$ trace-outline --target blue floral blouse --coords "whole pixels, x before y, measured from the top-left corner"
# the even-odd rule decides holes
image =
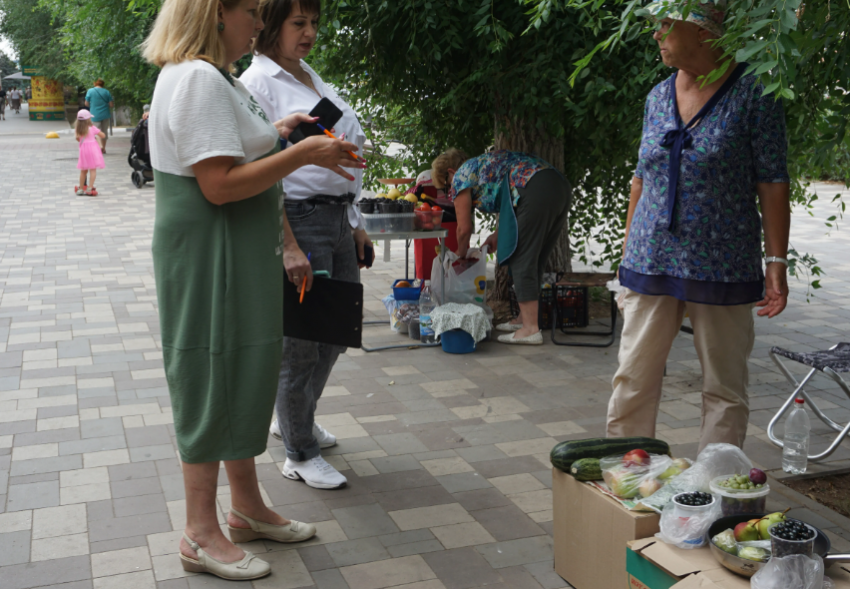
[[[539,158],[523,153],[504,150],[498,150],[472,158],[463,163],[455,173],[449,194],[450,200],[455,200],[458,194],[467,188],[471,188],[473,203],[481,211],[487,213],[497,213],[500,209],[498,194],[500,186],[506,176],[508,177],[514,207],[521,196],[516,188],[524,188],[532,176],[540,170],[551,168],[550,164]]]
[[[763,87],[753,75],[739,77],[717,91],[725,93],[696,124],[687,129],[680,121],[675,99],[675,74],[651,90],[646,102],[642,138],[635,177],[643,180],[643,191],[634,213],[620,274],[622,285],[642,294],[673,296],[681,300],[710,304],[730,305],[751,303],[763,298],[761,220],[757,205],[756,184],[761,183],[788,183],[785,122],[782,104],[772,95],[762,97]],[[682,149],[675,198],[669,203],[667,191],[671,182],[670,165],[677,136],[681,138]]]

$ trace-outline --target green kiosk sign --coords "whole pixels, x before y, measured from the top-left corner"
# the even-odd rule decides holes
[[[35,66],[26,66],[24,65],[21,72],[23,75],[33,77],[38,76],[42,76],[44,75],[41,71],[39,67]]]

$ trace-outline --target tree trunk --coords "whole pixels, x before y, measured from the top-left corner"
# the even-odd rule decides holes
[[[551,164],[562,173],[564,173],[564,138],[556,138],[548,134],[545,129],[528,126],[521,120],[505,120],[501,122],[497,119],[495,125],[495,148],[527,153],[537,156]],[[568,227],[569,221],[561,234],[559,240],[548,261],[546,268],[546,272],[571,272],[571,252]],[[498,267],[496,273],[496,283],[490,298],[494,300],[508,300],[510,281],[506,267]]]

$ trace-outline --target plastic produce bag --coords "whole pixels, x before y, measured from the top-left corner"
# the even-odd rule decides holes
[[[664,508],[662,512],[659,525],[660,531],[655,535],[664,542],[682,549],[692,549],[702,547],[706,542],[706,535],[709,528],[720,516],[720,505],[717,500],[703,510],[690,512],[684,517],[671,500]]]
[[[800,554],[783,557],[773,558],[751,577],[751,589],[831,589],[835,586],[830,579],[824,576],[825,566],[820,556],[814,554],[811,558]]]
[[[672,460],[669,456],[650,454],[648,463],[641,464],[625,461],[623,455],[605,457],[599,460],[605,482],[618,497],[625,499],[632,499],[639,496],[646,497],[653,495],[663,484],[659,478],[672,464]]]
[[[383,303],[389,314],[391,329],[397,333],[408,333],[408,324],[412,321],[414,316],[418,318],[419,312],[419,306],[417,302],[411,301],[396,301],[392,293],[382,300]]]
[[[446,251],[442,263],[439,257],[435,258],[432,266],[431,281],[431,294],[441,305],[450,302],[462,304],[473,304],[483,308],[487,314],[488,318],[493,319],[493,312],[486,303],[486,285],[487,247],[480,249],[470,249],[465,259],[460,259],[454,252]],[[441,298],[444,279],[445,281],[445,302]]]
[[[740,448],[729,444],[719,443],[707,445],[699,455],[695,463],[681,474],[670,479],[668,483],[652,496],[641,501],[646,507],[660,513],[671,500],[673,496],[679,493],[699,491],[710,492],[710,483],[713,478],[731,473],[747,473],[752,467],[752,463]]]

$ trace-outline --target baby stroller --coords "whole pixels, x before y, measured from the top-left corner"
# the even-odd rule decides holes
[[[130,150],[128,156],[128,163],[133,170],[131,177],[132,182],[135,187],[140,189],[148,182],[153,182],[153,171],[151,163],[148,136],[148,119],[142,119],[132,133]]]

